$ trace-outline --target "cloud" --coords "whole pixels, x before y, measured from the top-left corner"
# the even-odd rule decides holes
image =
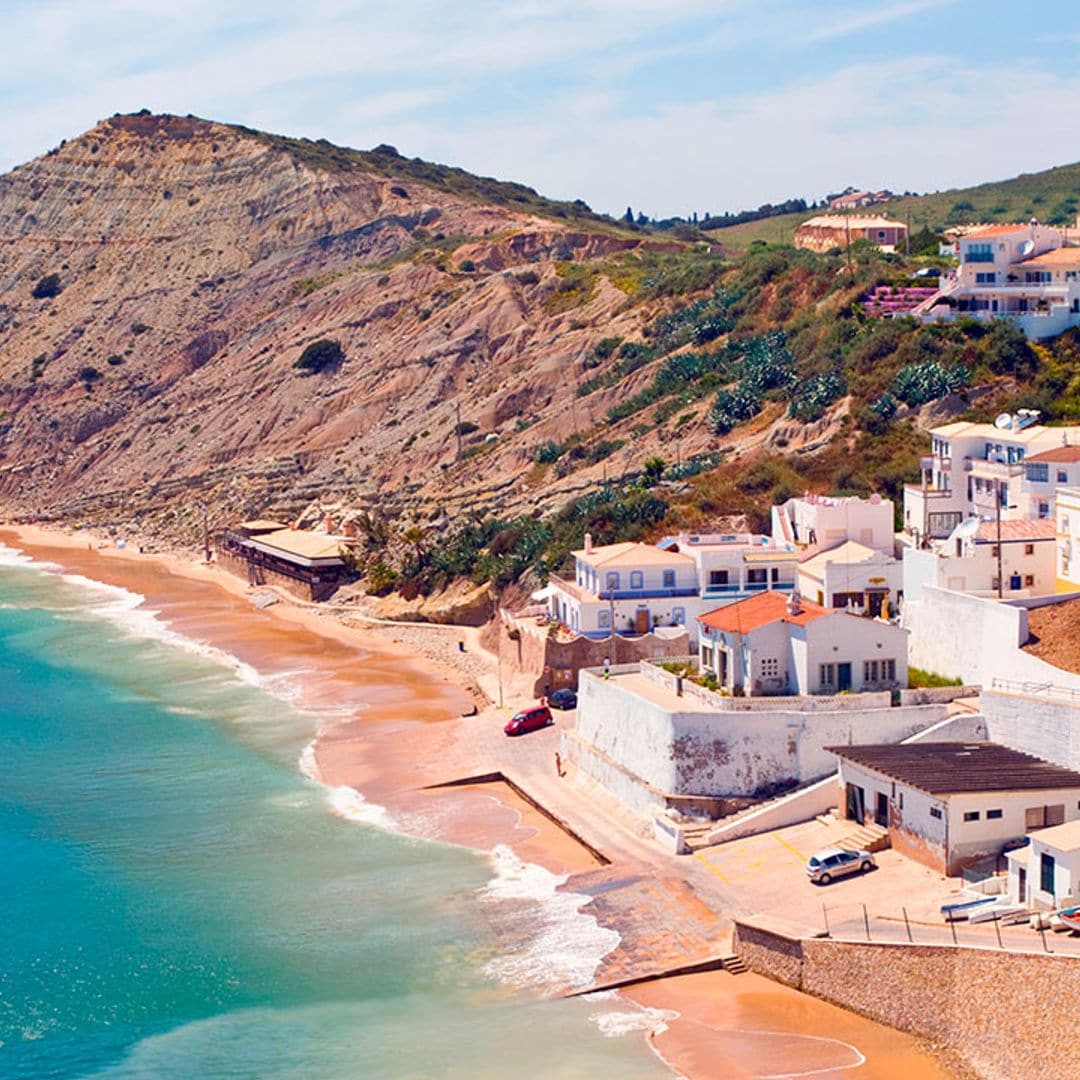
[[[955,0],[906,0],[906,2],[897,3],[874,10],[867,10],[862,7],[848,11],[835,20],[815,27],[807,33],[806,40],[811,43],[816,43],[860,33],[886,23],[901,20],[955,3]]]

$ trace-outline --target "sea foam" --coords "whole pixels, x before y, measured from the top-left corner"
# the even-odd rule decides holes
[[[324,790],[331,810],[335,815],[351,822],[368,825],[388,831],[397,831],[394,818],[385,807],[368,801],[359,791],[346,785],[333,787],[324,783],[318,769],[315,751],[315,742],[311,741],[303,748],[298,762],[301,773]]]
[[[543,867],[525,862],[505,845],[497,845],[490,854],[496,874],[480,892],[483,899],[501,904],[509,901],[527,905],[532,909],[524,920],[515,912],[506,929],[526,927],[530,933],[520,943],[489,962],[485,968],[486,974],[512,985],[579,990],[591,985],[602,959],[620,943],[617,931],[602,927],[593,916],[584,913],[579,909],[591,899],[586,894],[558,891],[569,876],[555,874]]]

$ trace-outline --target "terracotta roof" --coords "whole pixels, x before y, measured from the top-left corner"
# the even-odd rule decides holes
[[[1007,224],[1003,225],[990,225],[971,230],[962,238],[967,239],[979,239],[1011,234],[1016,232],[1030,229],[1030,224]]]
[[[827,565],[831,563],[850,564],[862,563],[874,560],[879,561],[887,561],[887,556],[873,549],[854,541],[848,540],[834,548],[817,552],[803,561],[800,566],[800,571],[821,581]]]
[[[1041,266],[1073,266],[1080,265],[1080,247],[1064,247],[1051,250],[1014,263],[1013,265],[1026,266],[1036,265]]]
[[[594,567],[641,566],[683,566],[694,563],[692,558],[679,552],[667,551],[651,545],[635,542],[623,542],[615,544],[594,547],[589,554],[583,549],[573,551],[574,556]]]
[[[804,625],[824,615],[833,614],[834,609],[821,606],[805,599],[801,599],[801,612],[795,616],[788,612],[788,595],[770,590],[700,615],[697,620],[703,625],[715,630],[745,634],[776,621],[782,621],[795,625]]]
[[[340,557],[340,549],[347,539],[322,533],[306,532],[286,528],[253,537],[251,543],[257,546],[263,545],[285,554],[307,559],[323,559]]]
[[[1046,519],[1026,519],[1001,521],[1000,526],[1000,535],[1003,542],[1030,541],[1053,539],[1057,533],[1054,519]],[[998,524],[994,521],[982,521],[976,534],[977,541],[987,543],[996,543],[998,538]]]
[[[1072,444],[1058,447],[1036,454],[1025,457],[1025,462],[1070,463],[1080,462],[1080,444]]]
[[[1080,820],[1074,820],[1063,824],[1034,831],[1030,834],[1031,840],[1037,840],[1061,851],[1075,851],[1080,850]]]
[[[935,795],[983,792],[1034,791],[1071,788],[1080,789],[1080,774],[1033,756],[993,743],[925,743],[881,744],[825,747],[840,759],[871,769],[899,782]]]

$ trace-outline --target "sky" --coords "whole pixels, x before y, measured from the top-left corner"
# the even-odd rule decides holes
[[[628,205],[653,217],[740,210],[793,197],[815,199],[850,186],[924,192],[974,184],[1080,160],[1080,4],[1070,0],[1023,4],[1001,0],[657,0],[303,0],[183,0],[0,0],[5,50],[0,72],[0,173],[36,156],[114,113],[149,110],[199,116],[363,148],[389,142],[403,153],[525,183],[554,198],[582,198],[595,209],[620,215]]]

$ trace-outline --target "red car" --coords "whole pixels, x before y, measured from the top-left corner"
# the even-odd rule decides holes
[[[505,734],[512,736],[531,732],[552,725],[554,721],[550,709],[545,705],[536,705],[523,710],[512,717],[504,727]]]

